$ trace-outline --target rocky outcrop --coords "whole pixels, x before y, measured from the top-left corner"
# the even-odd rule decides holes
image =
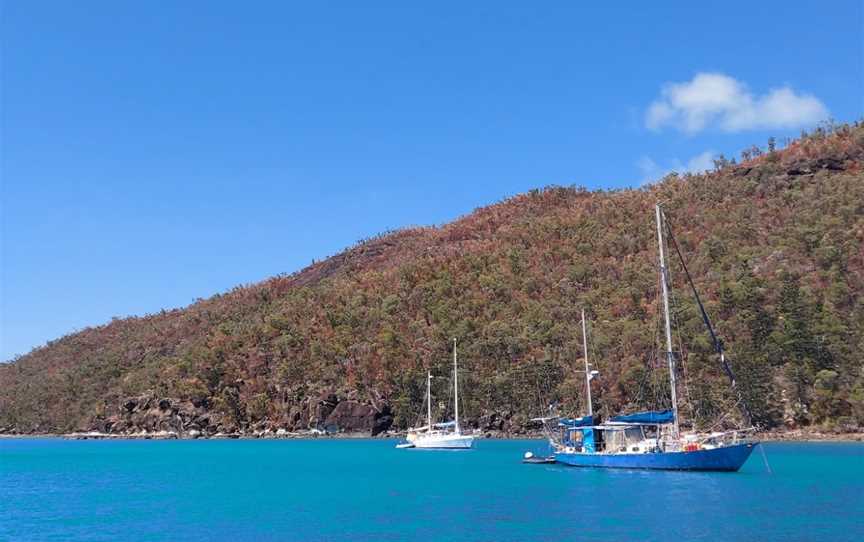
[[[504,430],[508,420],[502,415],[496,412],[493,412],[482,415],[478,420],[478,428],[485,432],[494,431],[502,431]]]
[[[393,418],[388,406],[380,410],[372,406],[349,400],[338,403],[323,423],[326,428],[336,428],[340,431],[351,432],[368,432],[371,436],[375,436],[389,429],[392,424]]]
[[[484,434],[501,437],[537,435],[541,433],[539,426],[533,423],[524,415],[505,410],[506,411],[487,411],[482,414],[475,420],[467,420],[467,426],[481,430]]]
[[[199,434],[213,434],[226,429],[221,422],[221,416],[207,410],[205,403],[194,404],[189,401],[182,401],[172,398],[157,398],[153,393],[127,398],[122,401],[117,413],[106,418],[96,420],[94,430],[109,434],[131,434],[145,431],[149,433],[166,431],[182,435],[195,430]]]
[[[786,171],[787,175],[792,176],[809,175],[821,170],[838,171],[842,171],[846,169],[844,160],[836,157],[826,157],[822,158],[809,160],[800,160],[788,167]]]
[[[359,434],[375,436],[387,431],[394,421],[389,404],[377,407],[352,399],[342,398],[334,393],[327,392],[291,405],[282,413],[250,424],[212,409],[208,401],[190,401],[167,397],[158,397],[153,393],[127,398],[121,401],[114,414],[96,419],[85,431],[94,431],[108,435],[170,434],[185,438],[246,435],[280,437],[312,432]]]

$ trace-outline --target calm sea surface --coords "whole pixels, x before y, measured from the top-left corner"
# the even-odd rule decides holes
[[[585,470],[552,465],[524,465],[519,462],[524,450],[545,448],[539,441],[478,441],[473,451],[395,450],[393,440],[77,441],[54,439],[0,439],[0,540],[328,540],[677,540],[864,540],[864,444],[768,444],[765,448],[773,474],[768,474],[758,449],[738,474]]]

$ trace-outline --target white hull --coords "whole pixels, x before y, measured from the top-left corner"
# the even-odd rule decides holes
[[[416,448],[437,449],[472,449],[474,437],[469,435],[452,434],[446,435],[419,435],[411,442]]]

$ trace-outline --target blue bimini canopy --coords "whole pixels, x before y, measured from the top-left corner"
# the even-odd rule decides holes
[[[593,425],[593,416],[583,416],[583,417],[572,419],[566,418],[562,418],[558,421],[560,425],[572,428],[578,427],[591,426]]]
[[[610,421],[637,424],[666,424],[674,422],[674,415],[672,410],[662,410],[660,411],[648,411],[631,414],[612,417]]]

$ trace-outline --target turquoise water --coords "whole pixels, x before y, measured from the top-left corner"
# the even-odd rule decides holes
[[[550,465],[524,465],[519,462],[524,451],[544,448],[538,441],[478,441],[472,451],[395,450],[389,440],[77,441],[54,439],[0,439],[0,540],[303,540],[587,540],[864,540],[864,444],[768,444],[765,448],[773,473],[769,475],[757,450],[739,473],[690,473],[586,470]]]

